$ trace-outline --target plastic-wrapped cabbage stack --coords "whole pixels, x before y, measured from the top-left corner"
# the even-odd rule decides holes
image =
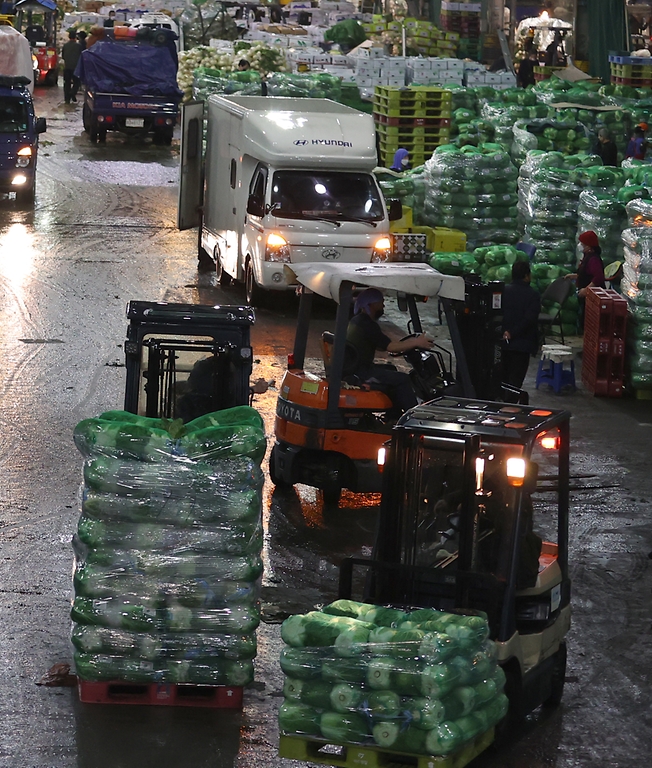
[[[142,417],[116,410],[80,422],[74,432],[75,443],[84,457],[82,511],[73,544],[76,558],[74,574],[75,597],[71,612],[77,673],[82,680],[241,686],[251,682],[256,645],[255,631],[259,621],[258,581],[262,571],[261,493],[264,479],[259,465],[266,449],[262,418],[254,409],[244,406],[205,415],[188,423]]]
[[[451,754],[494,726],[506,714],[508,702],[503,692],[505,677],[495,658],[494,644],[489,639],[486,618],[421,609],[410,612],[340,599],[320,611],[289,617],[282,626],[282,637],[286,645],[280,660],[285,675],[284,700],[278,717],[282,734],[310,737],[341,745],[366,744],[398,752],[437,756]]]
[[[239,71],[217,70],[205,67],[201,67],[194,70],[193,79],[193,98],[202,101],[207,101],[210,95],[214,94],[261,95],[261,78],[259,73],[253,70],[245,71]]]
[[[426,164],[424,173],[426,194],[423,212],[424,223],[430,226],[447,227],[463,231],[467,236],[467,243],[472,247],[501,243],[512,243],[516,241],[517,217],[517,172],[508,155],[499,145],[485,144],[477,147],[469,146],[458,148],[453,145],[445,145],[437,149]]]
[[[514,141],[512,148],[512,155],[515,162],[519,164],[524,162],[529,151],[536,149],[548,152],[559,152],[565,155],[588,154],[595,140],[594,136],[583,123],[571,122],[562,122],[544,119],[525,121],[517,121],[513,128]]]
[[[637,390],[652,390],[652,203],[636,199],[626,206],[630,224],[637,224],[623,231],[624,255],[623,276],[621,280],[621,292],[628,298],[629,308],[627,343],[627,367],[631,386]]]

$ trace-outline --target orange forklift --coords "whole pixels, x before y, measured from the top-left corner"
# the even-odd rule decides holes
[[[15,4],[16,22],[16,27],[28,40],[32,49],[34,65],[34,85],[56,86],[58,78],[59,55],[57,49],[57,6],[55,0],[20,0]]]
[[[277,405],[274,446],[270,458],[270,477],[277,487],[302,483],[321,489],[326,504],[338,504],[343,487],[355,492],[380,492],[382,479],[377,460],[398,416],[386,391],[371,389],[353,375],[356,366],[355,349],[345,340],[354,290],[371,287],[397,294],[400,308],[408,314],[407,333],[422,333],[422,327],[416,301],[424,297],[437,297],[445,303],[457,364],[456,376],[452,371],[452,354],[436,344],[432,350],[411,350],[404,355],[411,368],[410,376],[417,395],[424,401],[445,393],[472,397],[476,394],[467,366],[451,303],[464,304],[465,284],[462,278],[443,275],[425,264],[407,263],[400,264],[388,263],[366,265],[306,263],[291,265],[301,294],[294,350],[288,357],[288,368],[283,379]],[[313,293],[338,302],[335,333],[322,333],[324,373],[317,375],[304,368]]]

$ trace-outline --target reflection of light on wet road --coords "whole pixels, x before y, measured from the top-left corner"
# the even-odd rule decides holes
[[[16,223],[10,226],[8,230],[0,237],[0,274],[15,288],[22,287],[25,279],[33,270],[34,262],[33,234],[28,231],[26,225]]]

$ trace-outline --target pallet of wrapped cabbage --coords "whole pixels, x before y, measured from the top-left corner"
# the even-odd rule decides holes
[[[199,553],[213,553],[219,555],[243,555],[260,553],[262,546],[262,527],[259,520],[219,522],[202,526],[184,527],[153,522],[134,523],[109,520],[103,522],[83,512],[78,522],[77,535],[79,542],[89,549],[111,548],[133,550],[147,550],[171,554],[187,551]]]
[[[212,686],[245,686],[252,682],[254,675],[253,661],[249,660],[235,661],[217,658],[200,658],[189,660],[144,659],[98,654],[88,654],[76,651],[74,655],[74,662],[77,675],[80,679],[93,682],[112,681],[139,683],[181,683]]]
[[[260,524],[262,503],[261,486],[242,490],[233,490],[216,484],[199,493],[179,497],[165,496],[161,493],[143,494],[136,497],[127,495],[127,489],[123,489],[123,494],[99,492],[85,488],[82,503],[82,514],[91,519],[108,523],[163,524],[185,529],[198,528],[215,525]]]
[[[218,608],[253,607],[258,604],[259,594],[259,584],[254,581],[237,581],[174,576],[169,581],[135,572],[125,573],[119,568],[105,568],[85,563],[76,563],[73,579],[75,595],[95,599],[105,599],[122,595],[132,598],[140,597],[144,600],[155,597],[162,605],[172,603],[189,608]]]
[[[151,661],[159,659],[182,660],[198,658],[209,659],[222,659],[236,661],[253,659],[257,653],[256,634],[229,633],[142,633],[106,627],[74,624],[70,640],[79,653],[138,658]]]
[[[234,456],[247,456],[260,463],[265,452],[266,442],[259,415],[252,409],[243,406],[232,410],[245,411],[240,422],[218,423],[217,414],[212,414],[214,423],[203,417],[185,426],[180,420],[149,419],[125,413],[125,418],[121,420],[117,417],[123,412],[108,412],[112,418],[96,418],[84,420],[77,424],[74,433],[75,444],[84,457],[102,456],[151,462],[162,462],[182,457],[213,463]],[[197,421],[202,428],[194,428]],[[253,411],[257,418],[249,414]]]
[[[255,490],[262,488],[264,477],[258,463],[247,457],[225,458],[217,464],[211,464],[200,461],[192,461],[182,458],[163,463],[153,463],[139,462],[105,456],[98,456],[84,460],[83,477],[87,491],[138,498],[186,499],[201,495],[207,503],[231,497],[232,492]]]
[[[170,554],[146,550],[124,550],[105,547],[96,549],[84,548],[85,552],[77,552],[78,559],[88,566],[115,572],[117,579],[122,574],[148,577],[168,583],[192,579],[216,583],[221,580],[255,582],[262,573],[262,562],[257,553],[245,556],[198,553],[186,548]]]
[[[135,632],[153,633],[157,632],[240,633],[252,633],[257,627],[260,620],[260,610],[258,604],[226,606],[218,608],[192,608],[182,604],[177,600],[158,595],[152,596],[118,595],[99,599],[76,596],[71,607],[71,619],[77,624],[112,628]]]

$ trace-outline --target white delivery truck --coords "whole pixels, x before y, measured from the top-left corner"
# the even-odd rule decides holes
[[[206,159],[202,158],[202,102],[186,105],[183,113],[178,227],[184,229],[199,225],[199,268],[215,267],[222,285],[232,280],[245,282],[247,300],[254,304],[264,291],[295,288],[283,265],[301,262],[345,262],[366,263],[390,259],[389,219],[401,217],[400,203],[390,205],[389,213],[373,172],[377,162],[373,117],[326,99],[214,95],[207,100]]]

